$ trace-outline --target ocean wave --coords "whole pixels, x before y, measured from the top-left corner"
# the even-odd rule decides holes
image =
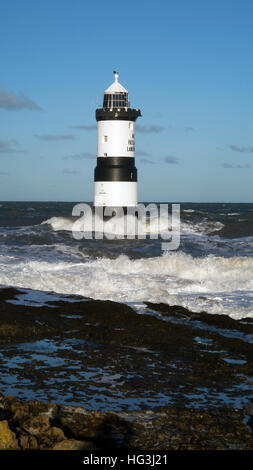
[[[82,232],[94,230],[95,225],[93,216],[89,217],[85,220],[81,218],[77,220],[72,218],[60,217],[53,217],[42,222],[41,225],[47,225],[54,231],[69,231]],[[183,222],[181,219],[180,226],[180,230],[182,234],[193,234],[204,235],[221,230],[224,226],[224,224],[218,221],[205,221],[197,223],[191,222]],[[157,233],[162,235],[165,231],[169,230],[170,231],[172,227],[172,220],[170,215],[167,217],[158,218],[154,217],[149,220],[141,222],[138,228],[140,234],[152,234]],[[117,225],[117,227],[113,229],[113,225],[110,220],[105,222],[104,223],[104,231],[108,233],[113,233],[118,236],[122,235],[123,236],[126,231],[124,231],[124,220]],[[130,216],[130,230],[128,225],[127,233],[130,235],[135,234],[133,222],[136,218],[134,216]]]
[[[42,222],[41,225],[48,225],[55,231],[59,231],[63,230],[68,231],[72,231],[74,220],[70,218],[64,217],[59,217],[55,216]]]
[[[75,294],[96,299],[105,299],[122,302],[163,302],[172,305],[181,305],[196,311],[204,310],[210,313],[227,314],[234,318],[243,318],[247,316],[253,316],[253,257],[242,257],[224,258],[211,255],[201,258],[196,258],[181,252],[170,252],[157,257],[149,258],[131,259],[125,255],[121,255],[114,259],[102,258],[94,259],[86,258],[81,262],[76,260],[72,262],[53,262],[16,259],[0,256],[0,284],[66,294]]]

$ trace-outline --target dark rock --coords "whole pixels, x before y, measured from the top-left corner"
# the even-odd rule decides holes
[[[26,418],[26,419],[21,421],[20,426],[28,433],[35,436],[39,436],[48,431],[50,427],[50,423],[49,416],[45,415],[37,415],[39,416],[34,416]]]
[[[83,441],[80,441],[72,439],[66,439],[56,444],[52,447],[52,450],[78,450],[96,450],[96,446],[95,448],[91,443]]]
[[[249,450],[253,448],[253,434],[249,429],[249,423],[244,424],[244,412],[226,408],[213,410],[193,410],[182,407],[169,406],[160,408],[153,412],[117,413],[88,412],[84,409],[79,407],[63,407],[59,406],[52,420],[46,414],[36,414],[24,419],[21,413],[19,422],[16,408],[15,413],[16,419],[4,420],[0,421],[0,449],[9,450],[13,449],[32,450],[40,449],[65,450],[101,450],[110,449],[153,450],[214,450],[241,449]],[[9,396],[4,402],[5,411],[10,413],[13,408],[13,402]],[[37,401],[37,411],[46,405]]]
[[[12,287],[4,287],[6,288],[1,287],[0,292],[0,302],[12,299],[12,300],[17,298],[15,297],[20,294],[20,290],[17,289]]]
[[[65,434],[64,434],[63,430],[58,427],[52,426],[38,436],[39,445],[40,449],[49,449],[60,443],[65,440],[66,440]]]
[[[37,439],[33,435],[25,434],[21,434],[19,440],[19,445],[22,450],[38,450],[39,446]]]

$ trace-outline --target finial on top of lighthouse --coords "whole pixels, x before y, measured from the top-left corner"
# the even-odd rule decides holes
[[[119,76],[118,72],[117,71],[113,71],[115,78],[115,80],[110,87],[105,90],[105,94],[123,93],[128,93],[128,91],[120,84],[118,80]]]
[[[119,75],[117,71],[113,71],[113,72],[115,76],[115,82],[118,82]]]

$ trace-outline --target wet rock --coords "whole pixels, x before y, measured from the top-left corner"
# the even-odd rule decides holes
[[[193,410],[183,407],[166,406],[152,411],[126,413],[96,412],[90,412],[80,407],[57,406],[52,418],[47,414],[37,414],[29,417],[17,419],[17,413],[15,409],[16,420],[12,412],[14,400],[9,397],[1,402],[2,407],[4,402],[4,412],[9,413],[10,419],[0,421],[0,449],[44,450],[48,449],[57,450],[104,450],[108,449],[169,450],[213,450],[240,449],[249,450],[253,448],[253,433],[250,429],[249,423],[245,424],[244,412],[227,408],[212,410]],[[34,409],[41,410],[47,405],[37,401],[37,408],[33,402]]]
[[[66,439],[61,442],[56,444],[52,447],[52,450],[95,450],[94,446],[92,446],[92,444],[88,442],[75,440],[73,439]]]
[[[8,421],[4,420],[0,421],[0,450],[11,450],[18,449],[18,444],[15,433],[11,431]]]
[[[5,422],[6,446],[16,445],[23,449],[81,448],[102,449],[116,448],[133,449],[253,449],[251,423],[245,424],[245,417],[250,414],[242,410],[237,412],[232,408],[240,402],[246,405],[250,402],[252,369],[252,320],[235,321],[226,316],[192,312],[182,307],[159,304],[149,304],[139,315],[130,307],[116,302],[94,301],[54,302],[51,306],[37,307],[11,304],[2,299],[0,289],[0,338],[2,359],[6,360],[1,369],[4,379],[0,383],[4,390],[6,365],[10,359],[10,377],[17,376],[15,393],[25,395],[26,384],[45,401],[23,401],[11,396],[0,395],[0,422]],[[102,411],[96,411],[89,408],[64,406],[68,403],[88,404],[92,402]],[[14,296],[15,292],[6,290],[2,295],[6,298]],[[113,412],[108,412],[111,402],[114,406]],[[229,405],[223,407],[227,397]],[[60,404],[46,402],[53,400]]]
[[[38,416],[28,417],[28,418],[21,422],[21,427],[27,432],[32,435],[37,436],[38,436],[44,433],[49,430],[50,426],[50,421],[48,416],[44,415],[40,415]]]
[[[38,450],[39,446],[38,442],[35,436],[34,436],[27,434],[22,434],[19,439],[19,445],[22,450]]]
[[[253,432],[253,416],[251,416],[248,421],[247,424],[252,430]]]
[[[48,449],[52,448],[60,443],[66,439],[65,435],[62,429],[58,428],[59,427],[52,426],[51,428],[39,435],[38,440],[40,449]]]
[[[70,411],[64,407],[59,413],[59,416],[57,421],[58,425],[62,428],[67,436],[72,437],[78,440],[89,440],[95,445],[102,446],[102,448],[110,446],[115,447],[121,446],[127,442],[131,427],[128,422],[122,419],[116,413],[104,412],[99,412],[93,411],[89,413],[79,408],[76,411],[74,407],[70,407],[71,411]]]
[[[0,302],[2,302],[8,300],[15,300],[17,296],[18,295],[20,294],[20,290],[12,287],[1,287],[0,292]]]

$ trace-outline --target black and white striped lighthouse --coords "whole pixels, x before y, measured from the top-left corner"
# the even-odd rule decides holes
[[[141,114],[140,110],[130,108],[130,104],[128,98],[128,92],[118,81],[118,73],[114,71],[115,81],[104,93],[103,107],[96,109],[96,119],[98,123],[97,150],[97,165],[94,176],[94,206],[119,207],[132,207],[137,205],[137,170],[135,166],[135,121]]]

